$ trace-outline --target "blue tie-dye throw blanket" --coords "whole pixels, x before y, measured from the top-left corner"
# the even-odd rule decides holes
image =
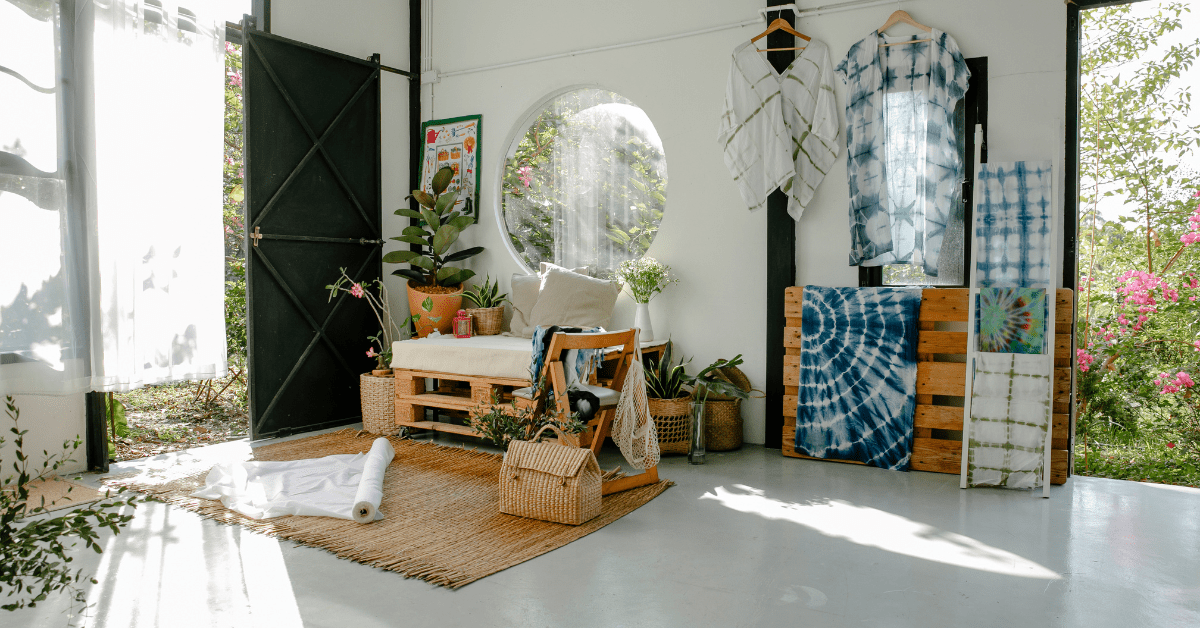
[[[795,451],[818,458],[861,461],[869,465],[894,470],[908,470],[911,456],[916,387],[916,349],[921,290],[894,288],[834,288],[805,285],[802,300],[802,339]]]

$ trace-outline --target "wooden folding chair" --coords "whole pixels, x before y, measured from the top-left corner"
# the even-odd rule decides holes
[[[571,414],[567,388],[568,384],[563,359],[569,351],[580,349],[603,349],[611,347],[620,347],[612,380],[602,387],[605,391],[597,393],[600,407],[587,425],[584,440],[593,453],[598,455],[605,440],[610,435],[625,378],[632,361],[640,361],[637,329],[616,332],[571,334],[560,332],[555,334],[550,343],[542,370],[543,379],[553,393],[555,409],[560,418],[567,419]],[[602,494],[609,494],[658,482],[657,466],[637,475],[624,477],[604,482],[602,486]],[[533,389],[522,389],[514,392],[515,396],[530,398]],[[544,405],[547,395],[543,394],[539,400],[534,400],[539,412],[545,410]],[[598,385],[593,371],[591,385]],[[590,434],[590,441],[585,437]]]

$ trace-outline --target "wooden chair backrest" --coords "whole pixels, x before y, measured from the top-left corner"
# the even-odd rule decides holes
[[[578,349],[602,349],[621,346],[612,382],[608,387],[620,393],[630,364],[634,360],[639,360],[637,328],[622,331],[598,333],[578,333],[574,334],[559,332],[554,335],[547,351],[542,373],[544,380],[548,381],[555,395],[555,401],[562,416],[570,415],[567,393],[567,383],[562,357],[568,351]]]

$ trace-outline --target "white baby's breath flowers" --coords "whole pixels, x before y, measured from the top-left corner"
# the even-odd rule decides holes
[[[639,259],[623,261],[617,272],[616,276],[624,285],[634,300],[638,303],[648,303],[654,296],[673,283],[677,283],[678,279],[672,277],[670,267],[650,257],[644,257]]]

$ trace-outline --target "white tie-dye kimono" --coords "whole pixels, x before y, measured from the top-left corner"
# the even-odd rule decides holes
[[[823,42],[811,40],[782,74],[777,73],[753,42],[746,42],[734,50],[728,79],[724,111],[721,117],[718,138],[722,145],[725,161],[748,208],[754,210],[764,206],[769,193],[779,187],[789,196],[788,212],[797,221],[837,156],[839,125],[832,83],[833,72],[828,49]]]
[[[970,73],[954,39],[935,28],[931,33],[900,37],[881,36],[877,31],[853,45],[836,69],[849,88],[846,105],[851,244],[850,265],[874,266],[897,264],[921,265],[926,275],[936,276],[943,236],[950,219],[962,217],[957,210],[963,166],[954,131],[954,107],[965,94]],[[879,44],[922,39],[930,41],[883,48]]]

